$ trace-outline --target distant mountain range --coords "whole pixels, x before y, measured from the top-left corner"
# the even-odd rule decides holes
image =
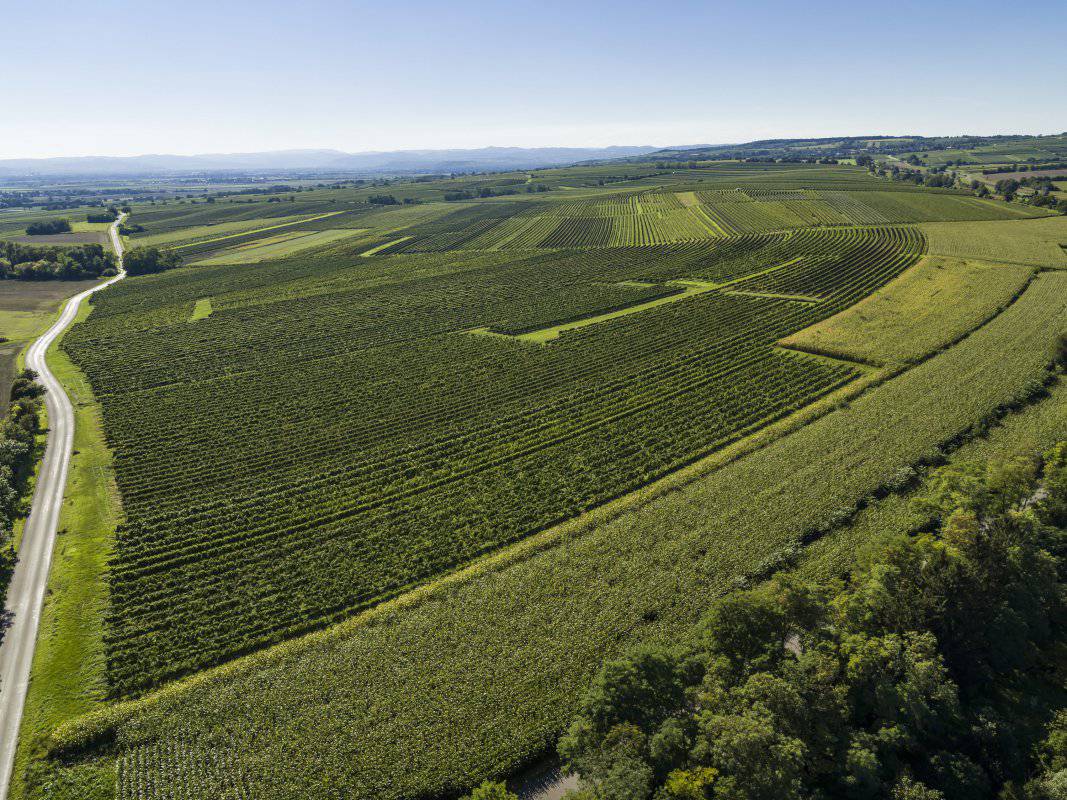
[[[0,159],[0,175],[12,177],[101,176],[142,176],[213,172],[284,172],[289,171],[399,173],[461,172],[524,169],[566,165],[582,161],[605,160],[639,156],[659,149],[651,146],[613,146],[602,148],[580,148],[550,147],[541,148],[489,147],[477,149],[422,150],[348,153],[336,150],[307,149],[244,153],[191,155],[148,155],[124,157],[102,157],[94,156],[36,159]]]

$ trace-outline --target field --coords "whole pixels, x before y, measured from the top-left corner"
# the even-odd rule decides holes
[[[75,246],[81,244],[98,244],[107,245],[109,241],[107,233],[89,231],[61,234],[8,236],[9,240],[25,244],[36,245],[58,245]]]
[[[53,318],[59,311],[64,300],[89,286],[92,282],[68,281],[29,282],[25,281],[0,281],[0,336],[3,340],[0,344],[0,395],[5,403],[15,371],[18,355],[30,342],[47,329]]]
[[[910,228],[844,229],[750,239],[701,251],[530,255],[525,257],[420,255],[353,260],[342,244],[327,246],[320,257],[236,272],[207,266],[118,286],[94,303],[94,315],[71,333],[65,346],[93,383],[103,407],[128,523],[121,531],[111,574],[112,616],[108,668],[117,690],[137,689],[324,622],[624,493],[855,376],[853,367],[781,353],[774,341],[850,304],[911,265],[925,244]],[[547,348],[465,333],[482,325],[503,333],[521,333],[677,291],[667,280],[683,278],[746,279],[729,285],[756,293],[709,292],[567,333]],[[210,296],[213,313],[193,326],[186,325],[196,299]],[[762,292],[802,294],[818,302],[792,302]],[[801,260],[772,274],[765,267],[789,262],[788,254]],[[661,282],[642,287],[627,283],[652,277]]]
[[[46,221],[56,219],[69,219],[72,223],[78,220],[84,220],[88,208],[78,208],[58,211],[45,211],[37,209],[0,209],[0,238],[6,239],[23,235],[28,224],[39,221]],[[37,240],[42,237],[30,237]]]
[[[879,365],[918,361],[945,344],[972,330],[1007,306],[1026,286],[1034,272],[1034,267],[928,256],[918,265],[890,283],[884,290],[868,297],[846,310],[783,340],[783,346]]]
[[[838,530],[835,535],[822,538],[808,547],[800,567],[803,573],[826,580],[838,576],[855,562],[857,554],[875,547],[889,537],[922,529],[930,520],[913,501],[914,492],[897,492],[875,500],[863,509],[850,524]],[[1050,387],[1047,397],[1007,415],[987,433],[966,442],[948,457],[948,461],[955,463],[974,460],[983,461],[1012,458],[1021,454],[1041,455],[1067,436],[1067,383],[1062,378]],[[916,491],[921,491],[924,484],[920,481]]]
[[[239,264],[252,263],[270,259],[286,257],[303,250],[342,240],[363,232],[363,229],[353,229],[329,230],[310,232],[302,231],[266,237],[250,244],[241,245],[199,261],[199,265]]]
[[[935,456],[938,447],[1045,375],[1052,336],[1067,314],[1067,274],[1050,274],[1039,278],[1006,313],[951,349],[775,443],[615,519],[565,537],[559,547],[530,550],[514,563],[490,566],[464,581],[444,584],[409,606],[386,607],[316,636],[122,709],[104,723],[117,725],[121,748],[119,796],[137,796],[173,774],[198,775],[202,788],[191,796],[244,792],[257,797],[326,796],[317,784],[323,770],[355,797],[408,797],[445,793],[504,766],[520,764],[549,745],[599,660],[629,643],[666,637],[693,619],[709,595],[726,590],[737,575],[758,574],[810,532],[826,529],[836,515],[891,481],[902,467]],[[326,748],[305,732],[360,730],[359,746]]]
[[[984,144],[972,149],[920,151],[914,152],[931,165],[950,163],[960,159],[967,163],[994,164],[1009,164],[1021,162],[1058,162],[1067,160],[1067,136],[1061,135],[1039,136]],[[906,158],[907,154],[902,154],[900,158]]]
[[[1024,224],[1006,223],[1002,222],[979,225],[934,223],[921,226],[928,239],[931,254],[1040,266],[1067,267],[1067,253],[1063,247],[1067,242],[1067,217],[1058,216],[1029,221]]]
[[[132,237],[132,243],[139,246],[157,246],[174,247],[180,249],[190,244],[206,240],[215,240],[261,230],[267,228],[283,228],[288,225],[292,225],[313,217],[313,215],[288,215],[274,218],[260,217],[231,221],[220,221],[202,225],[183,227],[152,234],[138,234]]]
[[[938,457],[939,449],[1047,381],[1054,338],[1067,322],[1067,272],[1058,272],[1060,220],[1024,206],[893,184],[847,166],[726,163],[679,171],[631,164],[295,193],[293,202],[220,197],[213,203],[136,206],[130,221],[184,251],[187,267],[127,280],[93,298],[92,312],[65,337],[62,348],[93,388],[122,509],[103,580],[108,600],[86,649],[99,655],[85,685],[109,698],[37,717],[34,742],[64,718],[52,747],[78,753],[70,764],[24,753],[30,796],[153,798],[179,774],[187,797],[425,797],[459,792],[481,777],[518,769],[552,745],[599,660],[628,643],[669,636],[691,622],[711,595],[792,559],[803,545],[838,535],[855,507],[890,486],[903,468]],[[459,188],[517,193],[460,202],[443,199]],[[383,191],[414,202],[376,207],[367,198]],[[101,734],[117,737],[115,749],[96,750]]]

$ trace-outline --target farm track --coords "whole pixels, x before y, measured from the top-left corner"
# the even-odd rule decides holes
[[[73,407],[61,384],[49,370],[46,360],[47,350],[75,319],[83,299],[125,277],[125,271],[121,269],[122,245],[117,229],[126,215],[122,213],[109,230],[112,244],[119,258],[120,270],[118,275],[71,298],[54,324],[27,351],[26,365],[38,373],[40,382],[48,389],[45,398],[48,417],[47,445],[38,476],[30,514],[26,523],[17,562],[9,586],[3,620],[6,627],[0,647],[0,800],[7,798],[43,603],[72,452],[74,429]]]

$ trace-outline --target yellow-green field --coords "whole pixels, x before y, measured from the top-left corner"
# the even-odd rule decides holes
[[[366,229],[353,228],[340,230],[326,230],[298,235],[285,235],[278,237],[272,237],[271,241],[259,242],[238,247],[196,262],[203,266],[255,263],[270,259],[286,257],[304,250],[340,241],[364,233]]]
[[[1024,288],[1034,272],[1034,267],[930,256],[878,292],[836,315],[781,341],[784,346],[874,364],[890,364],[916,361],[949,344],[1001,310]]]
[[[311,219],[314,215],[293,215],[284,217],[255,219],[225,222],[180,229],[157,234],[134,237],[130,243],[135,246],[173,246],[180,243],[205,241],[230,235],[240,234],[282,226]]]
[[[201,298],[196,301],[193,311],[189,319],[191,323],[202,319],[206,319],[212,312],[212,307],[211,298]]]
[[[1067,244],[1067,217],[1056,216],[1040,219],[1013,221],[926,223],[919,226],[928,237],[930,254],[970,258],[987,261],[997,261],[1051,268],[1067,268],[1067,254],[1061,245]]]

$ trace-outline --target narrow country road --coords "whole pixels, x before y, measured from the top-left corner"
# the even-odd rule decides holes
[[[46,449],[39,471],[30,514],[26,522],[16,565],[8,591],[4,617],[8,624],[0,648],[0,800],[6,800],[11,779],[19,728],[28,687],[35,644],[73,445],[74,421],[72,404],[60,384],[48,369],[45,356],[48,348],[76,317],[81,301],[90,294],[126,277],[122,265],[122,243],[117,228],[127,215],[121,214],[109,230],[112,243],[119,260],[119,274],[70,298],[56,322],[30,346],[26,358],[26,366],[36,371],[40,381],[47,389],[45,397],[48,419],[48,428]]]

